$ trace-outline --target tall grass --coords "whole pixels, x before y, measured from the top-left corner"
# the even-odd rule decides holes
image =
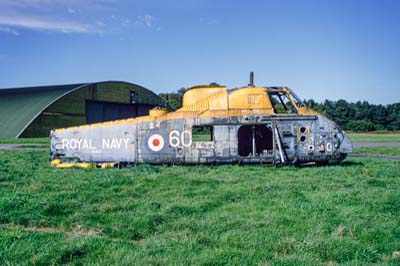
[[[143,165],[130,169],[71,169],[61,170],[50,167],[47,152],[22,152],[0,151],[0,265],[260,265],[373,265],[399,265],[399,258],[392,258],[393,252],[400,250],[400,162],[377,160],[347,160],[343,165],[328,167],[274,167],[229,165],[219,166],[183,166],[175,167]]]

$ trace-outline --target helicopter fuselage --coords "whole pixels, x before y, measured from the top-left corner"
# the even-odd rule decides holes
[[[54,165],[61,167],[72,166],[77,163],[92,163],[103,166],[108,164],[129,165],[140,163],[159,164],[213,164],[226,163],[299,164],[313,163],[320,164],[338,164],[352,151],[352,143],[343,131],[332,121],[305,106],[291,90],[285,87],[249,87],[228,91],[225,87],[201,86],[188,90],[183,97],[183,107],[175,112],[159,109],[153,109],[148,116],[53,130],[51,134],[51,155]]]

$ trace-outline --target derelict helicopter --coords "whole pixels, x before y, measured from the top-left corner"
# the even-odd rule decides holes
[[[230,90],[223,86],[198,86],[190,88],[183,94],[183,107],[173,112],[160,108],[150,110],[149,115],[140,117],[52,130],[50,134],[52,165],[59,168],[96,166],[101,167],[117,166],[122,167],[144,163],[151,164],[221,164],[230,163],[280,165],[325,164],[338,164],[353,150],[352,143],[343,130],[332,121],[309,108],[288,87],[254,87],[252,72],[248,86]]]

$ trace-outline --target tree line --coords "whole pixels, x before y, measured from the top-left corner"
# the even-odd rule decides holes
[[[305,104],[312,109],[326,116],[337,123],[342,129],[358,132],[366,132],[378,130],[383,130],[396,131],[400,130],[400,102],[386,105],[378,104],[380,105],[372,104],[366,101],[348,102],[342,99],[335,101],[329,100],[319,103],[311,99],[303,101]],[[167,93],[161,93],[159,96],[165,100],[168,108],[172,110],[178,110],[182,105],[182,98],[186,88],[180,88],[177,92]]]
[[[359,132],[363,132],[379,130],[388,130],[392,131],[396,130],[400,130],[400,102],[386,105],[378,104],[380,105],[372,104],[366,101],[358,101],[354,103],[341,99],[337,101],[326,100],[322,103],[318,103],[311,99],[304,102],[309,107],[335,121],[338,125],[344,129]]]

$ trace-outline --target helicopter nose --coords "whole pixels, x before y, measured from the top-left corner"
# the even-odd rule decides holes
[[[344,131],[342,131],[343,137],[343,139],[340,145],[339,150],[342,154],[348,154],[353,152],[353,145],[350,139]]]

